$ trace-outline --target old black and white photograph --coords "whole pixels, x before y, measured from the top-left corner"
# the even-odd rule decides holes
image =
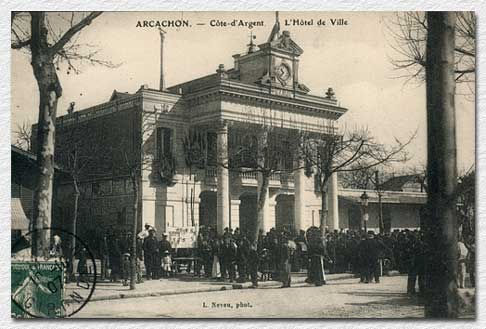
[[[276,11],[11,11],[10,147],[11,151],[11,318],[70,318],[391,319],[476,319],[476,13],[472,11]]]

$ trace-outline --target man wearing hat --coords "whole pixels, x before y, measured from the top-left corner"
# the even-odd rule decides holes
[[[291,270],[291,266],[290,259],[293,251],[289,245],[289,240],[287,234],[282,233],[279,240],[277,256],[278,263],[279,276],[282,283],[281,288],[286,288],[291,286],[291,276],[290,274]]]
[[[368,231],[366,238],[360,244],[360,246],[364,270],[364,283],[371,283],[374,277],[376,283],[380,282],[379,275],[380,277],[379,268],[379,258],[384,249],[384,247],[381,242],[376,239],[373,231]]]
[[[156,278],[158,272],[156,266],[156,261],[159,256],[158,249],[159,251],[159,244],[155,235],[155,229],[152,227],[148,230],[149,234],[144,240],[143,246],[144,254],[144,260],[146,271],[147,280],[154,279]]]
[[[147,223],[144,225],[144,229],[140,232],[139,232],[137,236],[138,236],[138,238],[142,239],[142,240],[149,236],[149,230],[151,227],[152,226]]]

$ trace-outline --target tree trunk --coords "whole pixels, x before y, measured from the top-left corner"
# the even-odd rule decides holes
[[[77,233],[77,227],[78,209],[80,192],[77,180],[74,180],[73,183],[75,189],[74,200],[74,211],[73,215],[72,232],[73,233],[72,238],[73,243],[72,241],[71,247],[74,251],[76,247],[76,241],[75,237]]]
[[[455,16],[454,12],[428,12],[427,17],[428,32],[427,39],[426,56],[427,60],[426,69],[427,126],[428,140],[427,189],[428,194],[427,215],[425,222],[425,234],[427,249],[426,276],[427,298],[425,309],[425,317],[442,318],[457,317],[458,313],[456,276],[457,272],[457,250],[456,187],[457,181],[454,95],[455,91],[454,68],[454,42]]]
[[[379,229],[379,233],[382,234],[384,233],[385,229],[384,230],[383,212],[382,195],[381,191],[378,191],[378,207],[379,207],[378,211]]]
[[[50,70],[33,63],[34,69],[38,83],[40,97],[38,126],[37,137],[37,151],[36,149],[38,173],[36,187],[34,192],[33,227],[36,233],[33,234],[32,253],[34,257],[47,256],[50,241],[49,230],[45,230],[51,227],[52,196],[53,190],[54,168],[55,128],[56,114],[58,98],[56,91],[52,89],[52,85],[57,83],[57,76],[54,78],[48,73]],[[52,66],[52,71],[56,72],[52,63],[44,63],[44,66]]]
[[[62,94],[62,90],[58,79],[53,61],[53,56],[49,51],[49,47],[47,39],[48,31],[46,27],[45,16],[45,12],[31,12],[31,40],[30,44],[32,59],[31,63],[39,92],[39,110],[37,140],[37,149],[36,149],[38,173],[34,192],[33,221],[32,226],[35,231],[32,237],[32,253],[33,257],[48,256],[48,251],[50,239],[48,228],[51,226],[51,215],[54,167],[55,127],[57,103]]]
[[[74,260],[76,252],[76,242],[77,226],[78,210],[79,198],[80,194],[77,179],[73,179],[73,183],[75,191],[74,198],[74,211],[73,216],[72,229],[71,242],[70,247],[72,251],[73,252],[69,253],[71,259],[69,260],[70,264],[74,264]],[[68,273],[69,276],[72,277],[74,273],[74,268],[72,265],[70,268],[71,273]]]
[[[378,212],[378,216],[379,230],[380,234],[383,234],[384,232],[383,211],[382,200],[382,194],[379,177],[379,170],[375,171],[375,189],[378,195],[378,208],[379,206]]]
[[[325,238],[326,233],[326,229],[328,210],[328,206],[327,193],[324,188],[323,190],[321,187],[321,207],[320,222],[320,226],[321,236]]]
[[[132,187],[134,195],[133,208],[133,214],[132,239],[132,252],[130,266],[130,290],[134,290],[136,288],[137,268],[137,244],[138,212],[139,192],[138,179],[135,174],[132,174]]]
[[[258,188],[257,211],[256,222],[252,229],[250,236],[252,238],[251,242],[254,242],[258,240],[259,230],[263,226],[264,214],[265,203],[267,198],[269,182],[269,178],[270,174],[261,172],[261,184],[259,184]]]
[[[320,227],[321,235],[324,240],[326,233],[326,228],[328,213],[328,208],[327,191],[328,181],[332,174],[332,171],[331,173],[326,175],[322,174],[320,175],[319,182],[319,186],[321,193],[321,204],[320,223]]]

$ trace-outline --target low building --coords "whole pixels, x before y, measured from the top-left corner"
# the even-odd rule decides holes
[[[38,170],[36,155],[30,152],[13,145],[11,145],[11,240],[12,246],[16,246],[17,241],[21,236],[26,234],[32,229],[32,225],[34,201],[34,194]],[[61,178],[63,174],[59,167],[55,164],[55,177],[53,187],[53,196],[57,187],[57,181]],[[53,206],[57,203],[54,197]],[[53,221],[56,222],[55,218]]]
[[[11,144],[11,223],[12,241],[22,234],[24,234],[29,231],[33,212],[33,194],[35,183],[35,175],[37,171],[37,165],[35,155],[27,151],[21,149]]]
[[[382,184],[379,193],[375,190],[349,189],[339,189],[339,218],[340,228],[354,230],[359,230],[364,228],[364,224],[363,216],[364,210],[362,206],[361,196],[365,191],[368,198],[368,205],[367,209],[368,215],[367,228],[378,232],[380,225],[379,221],[380,203],[383,222],[383,227],[386,233],[396,229],[419,229],[421,225],[427,200],[427,196],[425,192],[423,179],[417,175],[403,175],[390,178]]]

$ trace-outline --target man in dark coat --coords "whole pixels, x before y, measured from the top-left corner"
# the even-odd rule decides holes
[[[292,254],[293,250],[289,246],[289,241],[287,235],[283,234],[280,239],[277,249],[277,254],[278,254],[277,258],[278,262],[277,264],[279,273],[280,280],[282,284],[281,288],[286,288],[291,286],[291,274],[290,276],[291,269],[291,265],[290,261]]]
[[[258,269],[260,261],[259,254],[258,246],[258,242],[256,241],[252,243],[251,243],[249,247],[248,258],[248,270],[252,284],[251,288],[257,288],[258,286]]]
[[[325,244],[325,240],[320,236],[320,229],[316,227],[312,227],[307,230],[308,253],[310,261],[309,266],[308,273],[308,277],[306,280],[307,283],[315,284],[317,286],[321,286],[326,283],[325,276],[324,263],[327,259],[327,261],[331,262],[327,252]]]
[[[247,281],[247,263],[248,261],[250,248],[248,239],[244,236],[240,236],[239,240],[237,240],[237,256],[238,278],[238,282],[242,283]]]
[[[159,244],[155,235],[155,231],[152,227],[149,231],[149,236],[144,239],[143,247],[144,253],[144,260],[146,271],[147,280],[156,279],[157,275],[157,259],[159,256],[158,249],[159,251]]]
[[[110,232],[110,234],[107,239],[108,249],[109,266],[111,270],[110,281],[113,282],[118,282],[119,277],[121,273],[121,256],[120,245],[119,240],[114,232]]]
[[[384,247],[382,243],[374,237],[374,232],[370,231],[367,236],[360,244],[360,250],[364,272],[364,283],[371,283],[374,277],[376,283],[380,283],[379,272],[379,258],[383,251]]]
[[[416,292],[415,288],[418,276],[419,295],[422,296],[424,295],[425,283],[425,249],[420,234],[411,234],[408,241],[409,245],[408,248],[411,253],[411,260],[410,265],[408,271],[407,290],[407,294],[414,295]]]
[[[237,251],[237,247],[233,240],[229,236],[224,239],[221,252],[222,256],[222,261],[223,265],[221,270],[223,279],[224,278],[228,277],[231,283],[235,280],[236,274],[236,268],[235,270]]]

